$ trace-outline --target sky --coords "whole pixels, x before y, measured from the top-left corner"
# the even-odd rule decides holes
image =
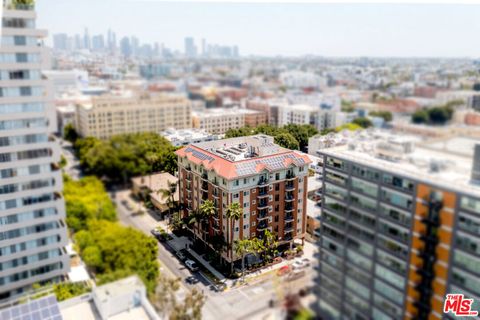
[[[198,48],[203,37],[207,42],[228,45],[239,45],[241,55],[296,56],[310,54],[332,57],[348,57],[359,56],[382,57],[480,57],[480,4],[391,4],[301,3],[262,3],[170,2],[151,0],[37,0],[37,27],[48,29],[50,34],[58,33],[83,34],[84,28],[88,28],[90,35],[106,33],[109,27],[117,33],[117,41],[123,36],[137,36],[142,43],[164,43],[167,47],[183,51],[185,37],[194,36]]]

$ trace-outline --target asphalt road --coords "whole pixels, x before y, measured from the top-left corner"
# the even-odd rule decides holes
[[[210,290],[210,284],[199,272],[191,273],[177,258],[172,250],[164,243],[159,243],[158,258],[161,265],[161,271],[166,273],[168,276],[180,278],[182,283],[178,298],[182,298],[188,290],[195,287],[206,295],[206,302],[203,310],[203,319],[211,320],[222,319],[283,319],[280,308],[270,308],[269,303],[272,298],[276,301],[281,300],[283,296],[289,292],[297,292],[301,289],[311,285],[314,273],[310,266],[306,271],[307,275],[294,281],[288,282],[282,278],[278,278],[275,274],[260,276],[260,279],[251,284],[228,290],[220,293]],[[125,225],[133,227],[140,230],[146,234],[150,235],[150,230],[154,227],[150,219],[146,219],[136,216],[132,216],[132,212],[123,205],[120,198],[116,196],[112,198],[116,204],[119,220]],[[186,284],[184,280],[193,274],[200,282],[193,285]]]

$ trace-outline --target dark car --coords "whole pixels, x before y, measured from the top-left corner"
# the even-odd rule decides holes
[[[176,256],[178,257],[180,261],[185,261],[187,258],[187,252],[188,254],[187,250],[183,249],[180,250],[176,252]]]
[[[192,276],[190,276],[186,278],[185,281],[187,283],[192,285],[198,283],[199,281],[196,277]]]
[[[158,240],[160,240],[162,237],[162,235],[160,231],[156,229],[153,229],[150,231],[153,236]]]

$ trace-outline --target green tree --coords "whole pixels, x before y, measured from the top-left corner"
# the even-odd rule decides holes
[[[78,234],[74,236],[82,257],[89,257],[85,261],[88,267],[94,268],[101,283],[108,281],[113,281],[131,274],[138,274],[145,284],[149,293],[154,291],[159,273],[159,267],[157,259],[157,243],[155,239],[146,235],[141,232],[131,228],[124,227],[117,223],[104,220],[93,220],[88,223],[88,229],[81,235],[81,239],[78,239]],[[94,247],[96,249],[88,249]]]
[[[73,125],[74,124],[68,123],[64,128],[64,139],[74,144],[79,137]]]
[[[274,139],[275,143],[285,148],[293,150],[298,150],[300,146],[299,145],[298,141],[289,133],[282,133],[274,137]]]
[[[429,121],[429,115],[427,111],[422,109],[423,110],[418,110],[412,114],[412,122],[416,124],[428,123]]]
[[[298,141],[300,151],[301,150],[305,150],[305,149],[308,145],[308,139],[318,133],[318,132],[315,127],[314,127],[310,125],[303,125],[289,124],[281,128],[283,130],[289,133]]]
[[[91,291],[91,289],[85,285],[81,283],[75,283],[61,282],[63,283],[54,284],[53,286],[53,290],[57,300],[59,301],[63,301],[83,294]]]
[[[438,107],[433,107],[427,111],[429,116],[429,122],[432,124],[445,124],[449,119],[451,113],[453,113],[446,108]]]
[[[383,118],[385,122],[391,122],[393,118],[393,116],[391,112],[389,111],[372,111],[368,114],[371,116],[375,117],[379,117]]]
[[[228,244],[230,248],[231,266],[230,264],[231,269],[231,273],[233,273],[233,252],[230,243],[231,245],[233,236],[234,225],[235,221],[238,221],[241,217],[243,213],[243,211],[239,203],[235,202],[230,204],[227,208],[226,213],[226,217],[228,222],[227,233],[227,244]]]
[[[245,279],[245,258],[247,254],[253,251],[252,242],[250,239],[245,239],[241,240],[236,240],[234,243],[234,247],[235,253],[237,256],[241,256],[242,262],[242,274],[243,282]]]
[[[76,181],[67,178],[64,183],[64,196],[66,205],[67,219],[67,225],[75,231],[87,229],[87,225],[90,220],[101,219],[112,221],[116,221],[116,214],[114,206],[105,190],[103,185],[99,179],[92,176],[88,176]]]
[[[354,124],[356,124],[363,128],[367,128],[372,126],[373,125],[370,119],[363,117],[358,117],[351,122]]]
[[[156,192],[162,196],[162,198],[167,199],[167,204],[169,212],[169,216],[172,217],[172,212],[175,206],[175,199],[174,197],[177,191],[177,183],[168,181],[168,188],[164,189],[160,189]]]

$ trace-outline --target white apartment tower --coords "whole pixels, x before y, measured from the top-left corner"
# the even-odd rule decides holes
[[[60,159],[60,147],[49,135],[56,130],[55,111],[52,101],[52,94],[48,87],[48,82],[41,74],[41,70],[48,67],[47,50],[42,44],[42,40],[48,33],[44,30],[38,30],[35,26],[36,14],[33,6],[19,4],[15,1],[3,0],[2,29],[0,51],[0,300],[18,295],[30,288],[32,284],[56,281],[69,271],[69,259],[64,248],[67,242],[67,236],[65,220],[65,205],[61,195],[62,185],[62,176],[57,164]]]

